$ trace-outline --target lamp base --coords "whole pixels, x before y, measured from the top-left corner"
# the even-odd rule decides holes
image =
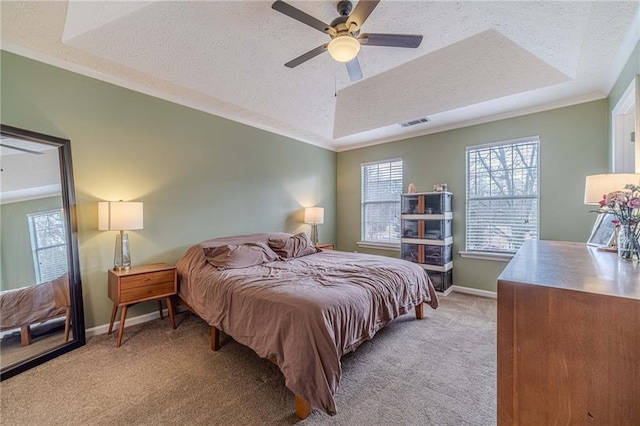
[[[120,271],[129,270],[131,266],[129,243],[128,234],[126,234],[122,231],[116,236],[116,241],[114,259],[114,270]]]
[[[311,239],[315,247],[316,246],[318,245],[318,229],[317,224],[313,223],[311,229]]]
[[[119,267],[114,266],[112,269],[115,271],[121,272],[130,270],[131,268],[131,266]]]

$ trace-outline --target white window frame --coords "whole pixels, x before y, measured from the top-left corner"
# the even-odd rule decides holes
[[[404,164],[402,158],[394,158],[379,161],[363,163],[361,165],[361,228],[360,233],[361,240],[357,242],[358,247],[399,251],[400,249],[400,227],[401,197],[403,184]],[[389,165],[389,167],[394,167],[393,164],[400,162],[400,183],[397,194],[390,194],[389,200],[365,200],[364,179],[364,172],[366,167],[385,165]],[[367,239],[365,230],[367,225],[365,214],[366,206],[376,203],[395,203],[393,197],[397,197],[397,210],[395,214],[398,232],[396,240],[390,237],[388,241],[380,240]]]
[[[65,229],[63,213],[61,209],[56,209],[40,212],[27,214],[28,225],[31,245],[33,262],[36,279],[37,284],[55,279],[68,271],[68,255]],[[45,245],[39,246],[37,232],[35,225],[35,218],[49,215],[59,215],[61,228],[59,231],[65,240],[63,243],[50,243]],[[41,254],[48,250],[59,248],[65,253],[64,257],[64,261],[60,261],[60,265],[55,265],[49,269],[53,272],[47,275],[46,271],[50,268],[43,267],[44,258],[41,258]]]
[[[540,145],[540,140],[539,136],[528,137],[466,147],[465,156],[465,166],[466,178],[465,182],[466,192],[466,212],[465,251],[458,253],[463,257],[491,260],[509,261],[513,256],[519,247],[518,241],[509,240],[509,243],[515,246],[513,249],[484,249],[477,247],[470,247],[469,242],[471,240],[470,231],[471,227],[469,222],[473,220],[470,216],[470,203],[476,201],[519,200],[532,199],[536,200],[535,220],[536,226],[533,239],[538,239],[540,234]],[[470,196],[470,190],[469,186],[470,178],[470,153],[497,147],[518,145],[525,143],[536,143],[536,162],[535,166],[536,176],[535,194],[521,196],[507,195],[509,196],[482,197],[474,198]],[[509,168],[509,174],[513,177],[514,168]]]

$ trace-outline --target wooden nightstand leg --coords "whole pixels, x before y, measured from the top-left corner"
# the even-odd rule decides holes
[[[166,302],[168,310],[169,316],[172,326],[173,329],[176,329],[173,306],[171,297],[166,297]]]
[[[161,299],[158,299],[157,301],[159,312],[160,319],[164,319],[162,306],[162,302]]]
[[[124,305],[121,310],[121,317],[118,332],[117,347],[120,347],[124,328],[125,321],[126,317],[127,307],[128,306]]]
[[[118,305],[114,304],[112,310],[110,323],[108,331],[108,333],[106,334],[110,335],[111,334],[113,330],[113,326],[115,319],[117,311],[117,306]]]

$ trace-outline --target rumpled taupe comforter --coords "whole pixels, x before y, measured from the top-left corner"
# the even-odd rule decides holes
[[[68,279],[66,274],[61,277],[51,281],[27,287],[17,289],[7,290],[0,293],[0,330],[2,331],[42,322],[55,317],[62,316],[65,312],[64,308],[56,305],[54,295],[56,286],[61,285],[68,286]]]
[[[206,262],[204,247],[211,247],[221,243],[211,240],[190,248],[177,265],[180,282],[179,295],[206,321],[255,351],[261,357],[274,359],[284,375],[286,386],[297,395],[330,414],[336,414],[335,396],[341,375],[340,357],[355,349],[393,319],[408,312],[418,304],[425,302],[434,308],[438,307],[437,297],[425,271],[420,266],[403,260],[379,256],[333,251],[326,251],[285,261],[277,261],[241,269],[218,270]],[[247,243],[246,237],[217,239],[225,244]]]

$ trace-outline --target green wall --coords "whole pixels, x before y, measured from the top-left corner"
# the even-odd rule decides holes
[[[434,183],[446,183],[453,194],[453,212],[454,262],[453,281],[455,285],[491,291],[495,291],[497,277],[507,263],[502,262],[461,258],[457,253],[465,248],[465,150],[467,146],[536,135],[540,135],[540,238],[548,240],[587,241],[596,216],[583,203],[585,175],[606,172],[608,163],[607,124],[607,102],[605,99],[587,103],[399,141],[338,153],[337,164],[338,177],[337,182],[337,249],[398,256],[399,252],[361,249],[355,244],[360,238],[360,163],[400,157],[404,162],[404,189],[413,181],[419,191],[430,191]]]
[[[40,199],[4,204],[0,206],[0,224],[1,228],[0,239],[1,278],[0,289],[5,290],[18,288],[36,284],[35,271],[33,261],[27,214],[47,211],[61,208],[62,202],[60,195]]]
[[[81,274],[83,283],[85,318],[88,328],[109,323],[111,303],[107,296],[107,269],[113,265],[115,233],[97,231],[97,202],[107,200],[144,201],[144,230],[129,232],[133,264],[160,262],[175,263],[190,245],[212,237],[266,231],[310,231],[309,226],[302,223],[303,206],[316,205],[325,207],[325,223],[319,227],[322,242],[335,243],[335,216],[336,154],[330,151],[70,72],[2,51],[1,58],[1,123],[71,140],[78,213]],[[129,317],[153,311],[157,305],[153,302],[132,306]]]
[[[630,57],[626,63],[616,82],[610,92],[608,97],[609,111],[608,118],[611,119],[611,113],[624,92],[626,90],[633,78],[640,74],[640,42],[636,44],[636,45]]]

